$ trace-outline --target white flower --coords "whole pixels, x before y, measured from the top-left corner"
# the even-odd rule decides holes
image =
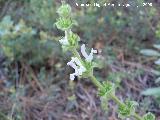
[[[68,39],[65,37],[60,40],[58,41],[63,45],[69,45]]]
[[[86,48],[84,43],[81,47],[81,52],[82,54],[85,58],[87,62],[91,62],[93,58],[93,53],[97,53],[97,50],[94,50],[92,47],[91,52],[89,55],[86,53]]]
[[[63,45],[69,45],[69,43],[67,37],[67,31],[65,31],[65,37],[58,41]]]
[[[77,76],[84,74],[82,73],[86,71],[86,69],[82,64],[77,57],[73,57],[71,58],[72,60],[66,64],[70,66],[73,68],[74,68],[75,72],[75,73],[70,74],[70,79],[73,80],[74,80],[76,75]]]

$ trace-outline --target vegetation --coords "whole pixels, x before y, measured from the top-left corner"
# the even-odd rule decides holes
[[[157,2],[153,2],[153,7],[148,4],[144,5],[144,1],[134,1],[130,7],[122,6],[117,6],[118,3],[122,5],[127,2],[106,0],[98,1],[91,0],[85,1],[72,1],[44,0],[23,0],[19,1],[13,0],[0,0],[0,7],[0,72],[0,120],[78,120],[114,120],[118,119],[153,120],[158,120],[160,117],[160,100],[159,87],[160,83],[159,60],[160,53],[159,52],[160,47],[159,42],[160,31],[159,14],[159,9]],[[80,6],[81,3],[88,3],[92,4],[97,3],[101,5],[106,3],[111,5],[101,7],[89,6]],[[112,4],[116,5],[113,8]]]

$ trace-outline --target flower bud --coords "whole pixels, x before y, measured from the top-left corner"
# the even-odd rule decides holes
[[[71,8],[69,4],[67,4],[63,3],[57,11],[57,13],[60,14],[58,15],[62,17],[66,17],[70,16],[71,12]]]
[[[56,24],[57,28],[64,31],[70,29],[74,23],[74,21],[70,18],[64,18],[60,17],[55,24]]]
[[[119,113],[118,116],[123,119],[129,117],[135,113],[135,106],[139,105],[138,104],[138,103],[134,101],[130,101],[129,100],[125,101],[125,104],[123,104],[119,105],[118,112]]]
[[[114,94],[114,84],[113,84],[109,82],[103,82],[102,87],[103,85],[103,90],[102,88],[100,89],[99,90],[99,96],[104,96],[108,98],[110,98],[110,95],[113,94]]]
[[[143,120],[155,120],[155,115],[149,112],[150,113],[148,113],[143,116]]]
[[[79,36],[71,31],[70,31],[68,36],[68,40],[71,46],[75,46],[75,48],[78,44],[78,40],[79,42],[80,40]]]

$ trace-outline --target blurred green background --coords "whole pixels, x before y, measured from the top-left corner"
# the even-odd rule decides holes
[[[58,16],[56,12],[57,8],[61,5],[61,0],[0,0],[0,120],[5,120],[7,116],[12,120],[117,120],[116,107],[112,102],[108,104],[109,108],[107,112],[101,108],[100,100],[97,96],[96,88],[86,79],[76,79],[73,84],[69,82],[69,74],[71,71],[66,64],[70,58],[70,53],[64,54],[58,41],[64,34],[56,28],[54,24]],[[152,112],[157,116],[157,120],[160,119],[160,89],[153,90],[146,93],[145,96],[140,93],[149,88],[154,88],[159,86],[160,82],[155,82],[159,75],[160,67],[154,64],[154,60],[158,57],[147,57],[140,54],[140,50],[147,48],[153,48],[153,44],[160,44],[160,7],[159,9],[160,2],[156,0],[152,1],[146,0],[141,0],[137,1],[129,0],[124,1],[118,0],[65,0],[72,6],[73,16],[77,21],[78,25],[74,27],[73,31],[77,33],[81,38],[81,43],[86,43],[88,47],[92,47],[97,49],[100,51],[97,57],[97,62],[101,67],[101,69],[95,69],[95,74],[101,82],[102,81],[109,80],[115,83],[117,87],[117,96],[123,100],[127,98],[135,100],[139,103],[139,109],[136,111],[142,114],[149,111]],[[76,6],[76,3],[92,3],[90,4],[97,3],[101,4],[108,3],[115,4],[115,7],[110,6],[97,8],[93,6],[87,7]],[[122,5],[129,3],[130,7],[117,6],[118,2]],[[143,6],[143,3],[150,3],[152,2],[154,6]]]

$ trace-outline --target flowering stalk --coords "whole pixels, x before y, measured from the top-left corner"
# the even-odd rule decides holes
[[[77,77],[81,77],[90,78],[91,80],[98,89],[99,91],[99,96],[103,99],[104,97],[106,101],[107,100],[111,99],[115,101],[117,103],[118,107],[118,117],[122,118],[122,119],[126,118],[133,117],[138,120],[155,120],[155,116],[151,113],[148,113],[142,117],[135,113],[135,107],[136,105],[137,107],[138,103],[134,101],[126,100],[125,102],[121,102],[115,94],[115,87],[113,83],[109,82],[102,82],[104,83],[99,82],[93,74],[93,68],[95,67],[95,63],[93,61],[93,54],[98,52],[92,48],[90,54],[87,53],[86,50],[85,44],[83,44],[80,48],[81,54],[82,52],[82,58],[81,56],[77,50],[79,48],[78,41],[80,41],[80,37],[76,34],[71,31],[72,26],[76,24],[77,24],[75,20],[72,19],[71,13],[71,9],[70,5],[69,5],[64,2],[62,2],[62,4],[57,11],[60,17],[55,24],[56,24],[57,28],[65,32],[65,36],[60,40],[59,41],[62,46],[62,48],[64,52],[69,51],[73,53],[73,57],[71,57],[71,61],[66,64],[70,66],[76,71],[74,73],[70,74],[70,80],[74,80],[76,76]]]

